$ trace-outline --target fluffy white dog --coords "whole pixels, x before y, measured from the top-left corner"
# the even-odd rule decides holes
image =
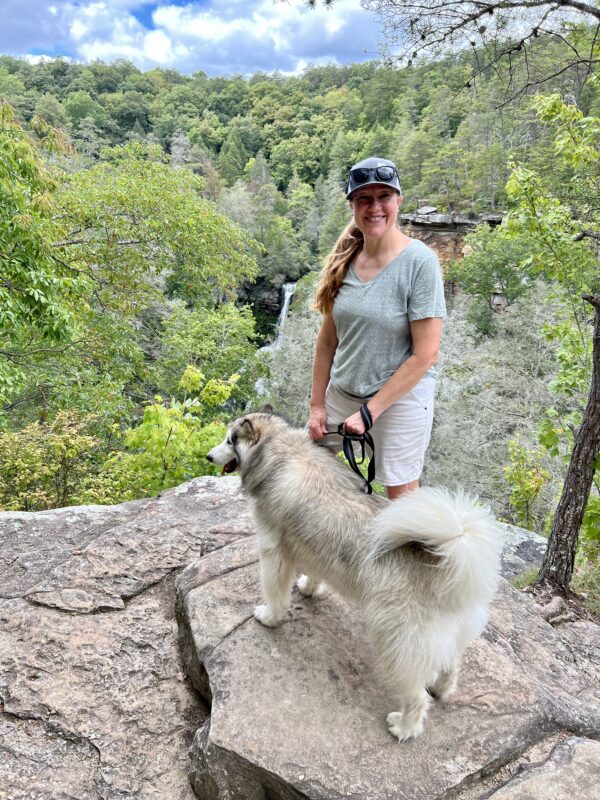
[[[265,626],[278,625],[287,610],[296,569],[304,571],[296,585],[305,596],[315,595],[322,579],[345,598],[359,605],[366,615],[377,657],[397,704],[387,717],[388,730],[401,741],[421,734],[431,698],[448,698],[456,684],[460,656],[466,645],[481,632],[486,623],[488,607],[497,586],[502,545],[500,529],[489,511],[461,492],[453,494],[443,489],[423,488],[392,502],[382,497],[363,494],[360,481],[335,455],[311,442],[304,431],[293,428],[276,416],[256,412],[238,419],[230,426],[226,440],[207,455],[211,462],[224,465],[224,472],[239,471],[244,489],[253,497],[259,549],[263,603],[254,610],[255,618]]]

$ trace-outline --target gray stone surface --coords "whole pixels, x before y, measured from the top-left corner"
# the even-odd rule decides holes
[[[386,697],[374,679],[360,615],[330,596],[311,602],[297,597],[287,624],[277,631],[267,631],[250,619],[258,590],[250,508],[236,477],[198,479],[154,498],[111,507],[91,506],[36,513],[0,513],[0,800],[124,800],[191,800],[189,747],[193,740],[192,778],[201,798],[217,797],[220,788],[236,783],[243,798],[340,797],[347,765],[338,755],[357,763],[361,776],[349,793],[356,799],[380,798],[380,764],[402,754],[383,726]],[[434,760],[441,763],[439,787],[467,781],[481,759],[461,760],[452,751],[453,740],[471,742],[497,761],[493,715],[477,729],[483,708],[501,698],[502,737],[513,736],[512,723],[528,732],[523,741],[539,738],[546,750],[530,758],[532,764],[549,756],[545,731],[557,728],[553,708],[563,709],[564,699],[547,697],[536,712],[541,732],[532,733],[533,717],[503,697],[509,686],[516,686],[525,707],[531,701],[531,679],[507,671],[490,692],[475,699],[463,693],[484,679],[486,653],[499,651],[490,664],[510,665],[512,647],[522,648],[525,632],[513,633],[514,621],[507,612],[506,631],[495,627],[498,642],[485,638],[470,657],[475,665],[456,700],[460,714],[450,717],[443,708],[434,708],[426,736],[448,736]],[[585,623],[559,626],[562,660],[575,675],[582,706],[594,706],[588,695],[587,662],[600,656]],[[508,575],[524,570],[538,557],[539,540],[515,529],[505,566]],[[417,754],[390,797],[402,798],[401,787],[418,780],[424,765],[418,742],[402,746]],[[180,586],[181,650],[175,616],[175,576]],[[583,709],[576,730],[596,729]],[[409,798],[427,797],[425,790],[411,791]],[[524,655],[538,658],[536,647]]]
[[[467,650],[457,693],[448,703],[433,705],[423,737],[400,745],[386,732],[385,717],[391,707],[376,674],[361,614],[330,594],[310,601],[297,595],[282,627],[266,630],[251,617],[259,592],[257,558],[252,540],[236,542],[190,566],[178,579],[179,615],[187,669],[198,689],[212,705],[211,715],[199,729],[192,750],[192,782],[202,800],[253,800],[350,797],[356,800],[424,800],[465,796],[487,774],[499,776],[491,791],[508,781],[534,747],[546,761],[559,734],[567,729],[583,737],[600,736],[600,676],[594,654],[598,641],[598,626],[583,622],[554,629],[541,616],[533,601],[502,583],[485,635]],[[590,792],[577,794],[578,800],[596,800]]]
[[[505,578],[510,579],[522,574],[540,565],[547,546],[547,539],[533,532],[512,525],[504,524],[504,530],[505,544],[502,559],[502,573]]]
[[[44,513],[0,513],[0,800],[99,800],[144,799],[183,800],[194,797],[188,779],[189,765],[188,748],[198,727],[206,717],[206,709],[184,673],[178,651],[174,603],[174,577],[188,562],[251,532],[249,507],[236,478],[203,478],[164,493],[162,497],[111,507],[70,508]]]
[[[573,737],[557,745],[545,763],[531,765],[490,796],[494,800],[578,800],[583,797],[592,800],[600,800],[600,742]]]

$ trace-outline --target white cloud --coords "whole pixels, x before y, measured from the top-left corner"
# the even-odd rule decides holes
[[[50,6],[43,0],[30,0],[32,15],[42,25],[26,27],[18,18],[18,0],[3,0],[12,10],[6,15],[8,27],[4,33],[0,32],[0,52],[10,52],[11,26],[20,33],[17,53],[28,49],[55,54],[62,51],[82,60],[127,58],[144,70],[156,65],[190,72],[203,69],[209,74],[251,73],[258,70],[294,73],[313,63],[346,63],[365,59],[367,50],[372,55],[377,49],[378,32],[374,16],[361,8],[359,0],[337,0],[330,9],[319,5],[311,11],[302,0],[204,0],[180,4],[156,0],[151,25],[148,16],[149,0],[74,0]],[[139,19],[134,15],[140,9]]]
[[[88,30],[88,26],[79,20],[75,19],[71,25],[70,30],[72,37],[77,41],[82,39]]]
[[[173,60],[173,51],[171,39],[163,32],[159,30],[148,32],[144,37],[144,54],[147,59],[162,65],[166,64]]]

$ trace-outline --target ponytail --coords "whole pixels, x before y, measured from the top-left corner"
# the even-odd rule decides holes
[[[341,287],[350,265],[362,248],[364,243],[363,234],[352,220],[343,231],[336,242],[325,262],[319,283],[316,290],[314,308],[325,315],[331,313],[335,298]]]

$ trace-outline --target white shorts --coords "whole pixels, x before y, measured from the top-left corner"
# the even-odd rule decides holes
[[[435,378],[427,375],[409,392],[382,413],[370,431],[375,447],[376,480],[385,486],[395,486],[409,483],[420,478],[423,466],[425,453],[430,440],[433,418],[435,383]],[[330,384],[326,393],[327,428],[331,430],[337,427],[339,423],[358,411],[362,402],[346,398]],[[341,451],[341,437],[335,434],[322,439],[319,443]]]

